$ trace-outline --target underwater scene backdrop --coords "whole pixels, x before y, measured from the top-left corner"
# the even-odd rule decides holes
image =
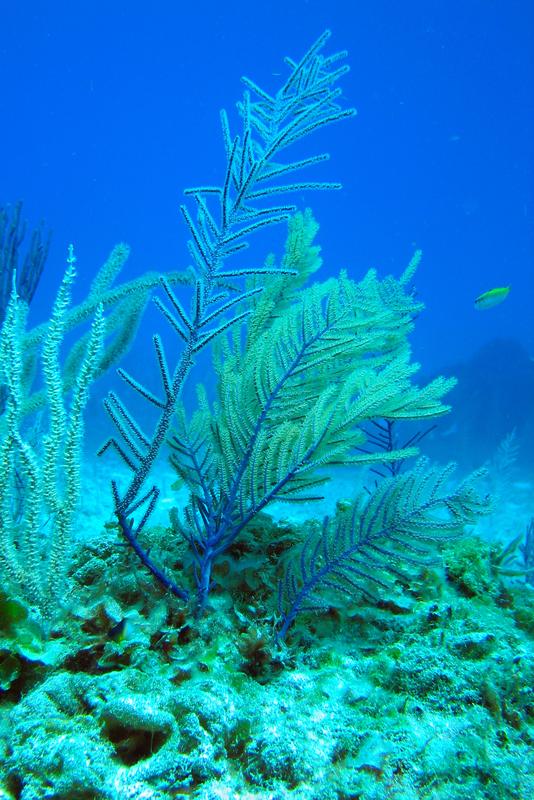
[[[526,0],[326,2],[138,2],[48,3],[33,1],[0,8],[1,124],[0,221],[0,799],[382,800],[534,797],[534,271],[533,267],[534,9]]]

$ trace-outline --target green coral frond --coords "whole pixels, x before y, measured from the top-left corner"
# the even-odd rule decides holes
[[[414,447],[395,449],[390,454],[358,452],[366,439],[362,424],[375,418],[423,420],[446,412],[441,396],[453,386],[453,381],[440,378],[421,388],[411,382],[418,365],[411,363],[406,337],[421,306],[392,277],[381,281],[373,269],[357,284],[343,273],[337,278],[303,289],[289,302],[291,291],[280,291],[287,277],[278,277],[256,302],[246,338],[219,352],[217,361],[218,379],[217,401],[210,410],[205,397],[187,428],[185,413],[181,413],[182,440],[192,442],[202,429],[202,452],[206,467],[204,489],[216,487],[221,499],[235,504],[243,520],[262,509],[272,498],[297,500],[318,495],[317,490],[327,479],[327,467],[343,464],[368,464],[411,457],[419,451]],[[200,477],[189,447],[182,454],[177,447],[172,459],[177,472],[195,494],[198,490]],[[312,217],[302,215],[295,226],[289,252],[309,252],[315,231]],[[309,265],[319,254],[315,251],[308,260]]]
[[[308,609],[318,610],[324,607],[326,593],[335,593],[344,597],[360,595],[376,603],[375,590],[390,591],[395,583],[409,584],[411,571],[427,566],[435,561],[437,547],[442,543],[463,535],[466,527],[473,524],[490,509],[488,498],[477,491],[480,473],[470,475],[454,489],[449,486],[455,464],[441,468],[431,466],[426,459],[421,459],[411,471],[379,482],[374,491],[357,498],[340,509],[334,519],[325,518],[321,531],[314,531],[288,560],[288,568],[279,590],[279,609],[282,615],[278,637],[282,640],[299,612]]]
[[[40,445],[30,440],[22,431],[27,388],[24,383],[23,348],[26,309],[13,290],[0,337],[0,382],[6,389],[6,405],[0,430],[0,570],[4,581],[38,611],[42,619],[49,622],[58,612],[62,602],[74,516],[80,492],[80,472],[83,429],[83,412],[87,404],[89,389],[94,379],[104,337],[103,306],[97,307],[85,348],[73,377],[70,404],[66,407],[60,352],[66,330],[72,284],[75,276],[75,257],[70,247],[67,268],[57,296],[41,353],[45,397],[48,408],[47,421],[48,426]],[[14,509],[13,496],[18,479],[24,483],[24,502],[20,510]]]
[[[418,250],[416,250],[409,263],[407,267],[400,277],[399,280],[399,284],[403,287],[408,287],[412,282],[415,274],[421,262],[422,258],[422,252],[419,248]]]
[[[101,376],[127,352],[134,338],[140,319],[149,299],[152,289],[160,285],[160,274],[148,272],[142,277],[113,286],[131,251],[123,242],[114,248],[92,282],[89,293],[85,300],[75,307],[67,306],[61,324],[65,333],[92,322],[101,304],[105,312],[110,311],[106,320],[105,342],[100,355],[94,378]],[[21,386],[24,397],[21,413],[25,417],[45,408],[49,399],[46,388],[33,388],[40,352],[46,347],[50,329],[48,323],[43,323],[24,333],[21,341],[22,363]],[[62,364],[62,383],[64,392],[70,392],[75,385],[78,366],[82,359],[91,335],[89,331],[80,336],[72,345]],[[165,277],[170,286],[190,284],[194,281],[192,275],[187,272],[170,272]],[[4,423],[0,419],[0,431]]]

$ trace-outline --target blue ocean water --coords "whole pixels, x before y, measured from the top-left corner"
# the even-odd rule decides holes
[[[186,230],[177,210],[186,187],[217,180],[225,164],[218,110],[234,110],[241,93],[240,76],[245,74],[274,90],[283,72],[283,56],[299,54],[327,27],[333,30],[335,47],[349,50],[351,71],[343,82],[344,99],[359,111],[355,120],[316,136],[313,147],[325,145],[333,157],[320,176],[343,181],[343,191],[293,198],[299,206],[311,205],[320,224],[325,276],[346,268],[358,276],[371,266],[398,275],[416,248],[423,248],[424,261],[416,284],[427,307],[412,338],[416,356],[430,373],[472,357],[479,348],[497,338],[516,339],[531,358],[534,348],[532,207],[534,122],[532,45],[534,12],[530,2],[450,2],[412,0],[408,3],[270,2],[261,7],[233,0],[224,4],[160,2],[148,11],[142,3],[16,3],[2,10],[0,57],[4,81],[0,104],[2,119],[1,201],[24,200],[25,214],[34,225],[43,218],[54,233],[46,274],[32,308],[35,321],[46,318],[63,270],[67,244],[73,241],[78,259],[77,291],[80,297],[115,242],[126,241],[133,249],[126,276],[187,267]],[[475,312],[473,300],[484,291],[509,284],[513,288],[506,303],[485,313]],[[150,316],[135,345],[141,352],[155,323]],[[284,237],[256,244],[258,257]],[[299,152],[311,152],[306,142]]]
[[[241,2],[158,3],[148,10],[143,3],[23,2],[4,6],[0,31],[2,142],[0,182],[2,202],[24,199],[26,215],[34,224],[44,218],[54,233],[47,278],[36,301],[46,314],[62,271],[68,241],[76,244],[80,293],[113,244],[124,239],[132,246],[131,273],[186,266],[185,231],[177,211],[185,187],[217,179],[224,164],[218,110],[232,110],[241,93],[240,76],[245,74],[274,89],[284,68],[282,57],[301,53],[327,27],[333,30],[334,47],[349,50],[351,72],[343,82],[344,98],[358,109],[358,118],[323,135],[333,156],[324,173],[344,183],[343,193],[295,198],[312,206],[320,224],[326,271],[336,274],[342,266],[359,273],[370,266],[399,272],[417,246],[424,250],[425,261],[417,284],[429,311],[420,320],[416,341],[425,362],[433,367],[468,357],[496,335],[517,338],[533,353],[532,284],[533,10],[530,2],[412,0],[408,3],[274,2],[261,7]],[[506,304],[489,314],[474,314],[473,299],[485,290],[511,283],[513,290]]]
[[[30,228],[43,220],[53,234],[49,257],[29,315],[31,325],[47,320],[65,268],[68,244],[73,243],[78,263],[74,302],[83,300],[97,271],[115,244],[126,241],[133,250],[120,280],[189,267],[188,230],[178,209],[187,187],[222,183],[226,162],[219,113],[224,107],[237,127],[242,74],[274,93],[286,74],[285,55],[298,60],[324,29],[332,30],[331,49],[346,49],[351,70],[342,80],[341,104],[357,108],[357,115],[295,145],[295,159],[326,150],[332,155],[309,179],[341,181],[339,192],[296,192],[290,199],[301,209],[310,207],[319,224],[323,263],[319,278],[335,277],[342,268],[357,280],[370,268],[399,277],[417,248],[424,252],[416,281],[418,298],[426,304],[411,336],[414,358],[422,364],[421,380],[443,373],[460,379],[450,398],[453,410],[424,441],[422,448],[432,459],[459,461],[463,471],[489,464],[500,514],[479,530],[492,543],[500,532],[507,544],[523,532],[534,510],[534,5],[526,0],[375,0],[371,2],[289,0],[255,4],[237,0],[197,2],[35,2],[7,3],[0,10],[0,140],[0,205],[21,200]],[[257,767],[262,742],[250,744],[251,792],[217,794],[215,777],[202,795],[205,778],[195,772],[191,796],[243,800],[321,798],[306,787],[296,766]],[[151,336],[165,327],[157,310],[149,306],[123,365],[150,384],[157,378]],[[94,453],[111,428],[101,402],[108,391],[121,385],[113,370],[92,388],[87,421],[86,462],[98,477]],[[523,745],[532,745],[532,700],[518,723],[511,721],[512,690],[503,684],[485,689],[483,707],[521,733]],[[178,793],[144,794],[143,777],[132,794],[71,793],[40,794],[22,770],[0,793],[0,798],[172,797]],[[324,794],[324,799],[359,797],[461,797],[461,780],[451,768],[447,795],[429,791],[355,786],[354,792]],[[284,226],[259,233],[240,265],[282,250],[286,232]],[[113,468],[107,460],[98,484],[99,519],[112,517],[111,493],[105,494]],[[380,778],[391,747],[378,742],[364,763],[365,774]],[[510,285],[510,294],[502,303],[480,311],[474,300],[486,291]],[[202,357],[184,396],[193,403],[195,379],[212,384],[209,359]],[[494,776],[497,793],[471,788],[472,797],[526,797],[527,780],[508,795]],[[448,717],[473,701],[467,690],[454,709],[433,708],[445,727],[453,725]],[[316,677],[327,694],[341,660]],[[202,670],[220,655],[212,636],[210,656],[190,656]],[[126,726],[126,715],[115,708],[105,718],[105,726]],[[479,660],[490,654],[490,644],[464,645]],[[478,593],[461,573],[461,601]],[[405,676],[389,691],[417,694]],[[165,731],[165,722],[144,728],[136,721],[143,734]],[[374,647],[382,619],[369,623]],[[290,682],[270,697],[282,703]],[[163,714],[175,712],[171,700],[165,699]],[[354,696],[368,698],[362,680]],[[139,696],[150,691],[141,682],[134,687]],[[188,663],[175,681],[187,681]],[[235,680],[231,690],[249,692]],[[438,752],[427,768],[437,770]],[[491,692],[505,696],[500,706]],[[531,637],[523,652],[532,653]],[[443,760],[456,758],[443,749]],[[232,757],[242,761],[239,746]]]

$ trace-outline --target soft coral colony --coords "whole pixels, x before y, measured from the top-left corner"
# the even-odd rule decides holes
[[[420,387],[411,380],[419,365],[412,363],[407,339],[420,308],[411,286],[420,255],[416,254],[401,277],[380,279],[372,269],[358,283],[345,273],[324,282],[310,283],[320,265],[314,217],[279,199],[296,192],[338,189],[340,184],[293,178],[330,158],[324,153],[284,161],[286,149],[324,127],[354,117],[354,110],[343,108],[338,82],[347,71],[343,52],[328,57],[322,53],[330,34],[325,32],[298,63],[286,58],[290,76],[274,96],[245,78],[246,92],[238,105],[241,131],[233,135],[227,114],[221,114],[227,168],[220,185],[189,188],[181,210],[190,235],[191,266],[185,274],[159,277],[161,296],[154,301],[182,346],[178,361],[171,365],[160,334],[152,338],[161,385],[154,389],[119,367],[125,390],[141,397],[152,413],[135,419],[122,395],[112,390],[104,403],[116,431],[98,452],[115,451],[125,472],[111,482],[116,525],[143,565],[172,594],[203,614],[215,581],[214,570],[249,525],[274,501],[312,502],[337,468],[399,462],[417,454],[413,446],[374,451],[364,447],[368,422],[431,419],[449,410],[441,400],[454,382],[440,378]],[[125,257],[121,250],[95,281],[83,314],[95,313],[91,330],[62,369],[58,349],[76,314],[68,308],[75,263],[72,253],[41,355],[47,392],[40,399],[48,408],[49,431],[43,453],[20,432],[31,384],[19,343],[24,341],[24,305],[14,288],[2,334],[2,380],[8,395],[2,424],[0,563],[11,587],[50,620],[59,612],[60,584],[65,582],[73,513],[78,498],[83,409],[90,382],[116,360],[130,342],[153,279],[123,291],[110,288]],[[436,543],[460,535],[488,505],[475,491],[475,476],[450,489],[450,467],[438,470],[420,459],[413,469],[380,481],[371,493],[348,502],[289,553],[278,591],[278,640],[284,637],[300,612],[321,608],[323,592],[374,594],[408,578],[410,567],[429,563]],[[145,539],[160,492],[149,475],[162,447],[170,447],[171,461],[189,496],[184,508],[172,511],[172,529],[189,548],[190,575],[175,572],[151,553]],[[279,263],[270,255],[262,267],[242,258],[250,235],[281,222],[288,225],[287,249]],[[199,385],[197,407],[191,415],[181,402],[182,391],[199,353],[211,346],[217,387],[213,398]],[[24,512],[15,517],[10,496],[21,475],[25,489]],[[44,546],[37,533],[43,513],[52,515],[51,544]],[[129,325],[115,308],[104,329],[103,310],[128,302]],[[176,284],[189,284],[191,295],[189,306],[178,295]],[[69,466],[62,489],[58,472],[64,462]],[[231,257],[239,252],[245,266],[232,266]]]

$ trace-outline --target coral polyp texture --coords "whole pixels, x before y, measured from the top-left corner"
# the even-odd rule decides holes
[[[526,798],[534,796],[532,529],[504,544],[478,536],[480,520],[488,527],[504,495],[489,497],[487,468],[456,478],[455,465],[434,465],[421,452],[436,421],[449,411],[446,399],[455,378],[418,379],[408,338],[423,307],[413,286],[422,253],[417,251],[399,277],[341,272],[322,281],[318,226],[311,212],[279,198],[340,188],[338,183],[307,178],[329,155],[299,153],[312,134],[353,117],[337,85],[348,69],[345,52],[326,56],[327,30],[298,61],[286,59],[288,75],[274,95],[246,78],[237,134],[229,114],[221,114],[226,163],[220,183],[188,189],[182,211],[188,235],[189,269],[113,285],[130,251],[120,244],[94,278],[87,299],[72,308],[73,250],[49,322],[26,331],[27,303],[16,275],[20,207],[11,226],[0,216],[4,256],[2,283],[10,282],[0,342],[0,511],[0,800],[167,800],[334,800]],[[84,416],[93,384],[133,345],[140,316],[153,289],[154,301],[179,346],[171,348],[159,330],[153,337],[156,385],[119,365],[120,390],[114,384],[103,403],[114,431],[99,449],[98,467],[83,454]],[[249,256],[249,239],[280,224],[288,227],[285,251]],[[183,390],[201,360],[202,375],[193,403]],[[46,249],[38,237],[31,248],[36,275],[43,266]],[[108,503],[106,524],[97,524],[83,509]],[[64,355],[66,335],[84,325],[81,333]]]

